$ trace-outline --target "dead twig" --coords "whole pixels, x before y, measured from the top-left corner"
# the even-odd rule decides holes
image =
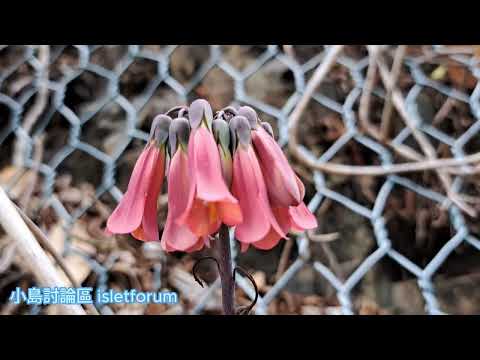
[[[455,99],[449,97],[442,105],[441,107],[435,115],[432,122],[433,125],[439,125],[448,115],[457,102]]]
[[[38,170],[41,163],[43,157],[44,145],[44,136],[40,136],[35,140],[34,153],[34,161],[35,165],[32,170],[31,176],[26,185],[22,196],[19,202],[20,207],[26,212],[28,212],[28,208],[32,194],[33,194],[38,178]]]
[[[386,102],[383,111],[380,132],[376,126],[372,125],[369,118],[370,114],[370,108],[371,94],[374,88],[375,76],[377,68],[377,59],[380,53],[378,47],[371,47],[371,55],[369,58],[369,66],[364,86],[360,100],[359,113],[359,118],[361,125],[368,134],[376,140],[385,144],[399,155],[409,160],[416,161],[424,161],[426,158],[407,145],[393,143],[387,139],[390,127],[390,120],[392,109],[391,97],[392,93],[392,89],[396,83],[400,72],[403,58],[406,50],[406,46],[399,46],[396,52],[391,74],[393,86],[387,92]],[[464,174],[463,169],[445,169],[446,172],[457,174]]]
[[[276,281],[279,281],[278,280],[285,271],[287,268],[290,257],[291,251],[293,247],[294,242],[293,240],[289,240],[287,241],[286,241],[280,258],[279,263],[275,277]]]
[[[50,58],[50,49],[49,45],[40,45],[38,49],[39,75],[38,82],[39,80],[38,92],[34,103],[27,113],[25,114],[22,126],[23,129],[28,135],[35,123],[44,110],[48,99],[48,85],[49,73],[48,69]],[[13,163],[19,166],[23,166],[23,157],[26,145],[24,137],[19,137],[16,142],[13,159]]]
[[[336,59],[343,49],[344,45],[333,45],[328,51],[323,61],[319,64],[312,77],[309,81],[303,94],[297,105],[290,116],[289,121],[290,126],[289,133],[289,148],[292,153],[297,156],[299,155],[298,146],[298,129],[299,121],[309,102],[314,92],[327,74],[330,69],[334,64]]]
[[[377,59],[380,53],[378,47],[371,47],[369,61],[369,66],[367,72],[365,83],[360,100],[359,109],[359,120],[361,125],[368,134],[378,141],[383,142],[400,155],[409,160],[422,161],[426,159],[413,149],[403,144],[394,144],[386,140],[385,134],[370,122],[370,109],[371,95],[374,88],[376,69],[377,71]],[[384,133],[386,127],[388,131],[389,124],[388,124],[391,111],[392,110],[387,108],[388,104],[391,108],[391,89],[389,89],[387,95],[386,104],[383,111],[381,127],[382,125]],[[395,84],[401,66],[401,62],[405,52],[405,48],[399,52],[397,50],[394,66],[391,74],[393,83]]]
[[[65,274],[68,279],[71,283],[73,287],[79,288],[80,286],[75,279],[75,278],[64,262],[62,257],[51,244],[47,237],[37,225],[25,214],[23,210],[16,206],[18,212],[29,228],[32,233],[36,238],[41,245],[46,251],[50,253],[61,269]],[[86,308],[93,314],[98,315],[98,312],[95,307],[91,304],[85,304]]]
[[[393,109],[391,96],[393,95],[391,89],[387,91],[387,94],[382,112],[380,132],[380,137],[385,141],[389,137],[392,111]],[[394,87],[398,80],[399,75],[401,71],[402,62],[406,52],[407,46],[405,45],[399,45],[395,52],[394,59],[392,66],[391,73],[393,85],[392,88]]]
[[[328,243],[323,242],[320,245],[326,257],[329,264],[329,266],[337,277],[341,280],[345,280],[344,271],[343,271],[339,262],[334,252],[330,247]]]
[[[330,267],[337,276],[343,280],[343,274],[341,267],[335,254],[331,249],[329,242],[336,240],[341,236],[338,232],[334,233],[324,234],[315,234],[313,230],[308,230],[306,233],[307,239],[312,242],[319,243],[326,257]],[[319,223],[318,230],[322,227],[322,219],[324,219],[323,215],[327,213],[330,209],[333,203],[332,200],[327,198],[321,205],[317,212],[319,217]]]
[[[31,273],[36,279],[39,285],[45,287],[67,287],[57,272],[53,264],[45,253],[24,221],[14,205],[8,197],[2,187],[0,187],[0,223],[6,232],[17,245],[17,250],[20,256],[22,256]],[[59,304],[58,307],[63,314],[83,315],[86,313],[80,305],[70,304]]]
[[[393,104],[399,113],[415,139],[428,159],[433,160],[437,159],[436,153],[434,148],[424,133],[417,128],[415,123],[411,118],[407,110],[403,96],[394,86],[393,80],[387,69],[386,65],[380,55],[377,59],[381,77],[386,89],[391,91]],[[459,207],[463,211],[472,217],[476,217],[477,213],[475,209],[463,202],[455,192],[451,190],[452,182],[450,176],[439,167],[436,171],[443,186],[450,201]],[[369,50],[376,51],[373,45],[369,46]]]
[[[475,54],[475,46],[469,45],[449,45],[447,46],[443,46],[436,49],[436,53],[444,55],[451,55],[464,54],[471,55]]]
[[[322,63],[318,66],[309,82],[303,95],[289,118],[290,127],[289,132],[289,150],[297,159],[305,165],[313,169],[330,173],[345,175],[359,175],[382,176],[392,174],[422,171],[436,169],[442,169],[461,166],[468,164],[480,162],[480,153],[473,154],[460,159],[451,158],[447,159],[436,159],[403,163],[386,166],[355,166],[330,163],[321,163],[313,159],[305,153],[298,143],[298,131],[300,119],[308,104],[315,90],[322,81],[335,61],[337,57],[343,49],[343,45],[333,45],[329,50]],[[470,175],[480,170],[480,169],[469,171]],[[404,153],[408,153],[407,149]]]
[[[461,159],[452,158],[427,160],[419,162],[410,162],[398,164],[393,164],[385,166],[356,166],[331,163],[321,163],[314,160],[307,156],[299,149],[297,149],[296,157],[307,166],[313,169],[330,173],[345,175],[358,175],[381,176],[403,173],[414,172],[418,172],[428,170],[442,169],[450,167],[457,167],[480,162],[480,153],[476,153],[465,157]],[[468,174],[474,174],[480,172],[480,168],[472,171]]]
[[[47,102],[49,73],[48,69],[50,58],[50,49],[49,45],[40,45],[38,49],[38,61],[41,68],[40,72],[39,85],[38,95],[34,104],[24,117],[23,128],[28,134],[43,111],[45,107]]]
[[[340,235],[338,232],[329,233],[323,234],[315,234],[313,231],[309,230],[307,232],[308,237],[312,242],[325,243],[334,241],[338,239]]]
[[[380,134],[375,126],[371,124],[369,116],[370,116],[370,108],[371,94],[374,88],[375,77],[377,65],[378,49],[376,48],[370,52],[369,61],[369,66],[368,68],[365,82],[360,100],[359,109],[359,120],[361,125],[368,133],[373,134],[373,137],[380,138]]]
[[[12,242],[10,242],[6,244],[8,245],[3,246],[1,250],[2,250],[0,258],[0,273],[4,273],[10,266],[14,258],[15,254],[16,244]]]

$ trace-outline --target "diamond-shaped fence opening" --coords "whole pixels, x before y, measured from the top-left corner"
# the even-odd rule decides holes
[[[255,314],[289,314],[478,313],[480,299],[472,284],[479,279],[480,227],[465,208],[479,212],[478,161],[461,166],[410,173],[383,172],[380,177],[314,169],[288,152],[292,112],[298,109],[318,69],[329,60],[331,45],[49,45],[0,46],[0,183],[14,201],[43,229],[79,284],[101,289],[178,290],[181,302],[175,306],[104,306],[98,309],[103,314],[219,313],[220,281],[205,275],[210,285],[202,290],[189,274],[197,255],[164,254],[157,244],[136,242],[129,236],[108,237],[103,231],[107,218],[125,192],[132,167],[146,141],[153,116],[199,97],[209,100],[216,110],[227,105],[249,105],[256,109],[263,121],[268,121],[306,188],[306,203],[319,220],[318,230],[295,236],[268,252],[251,249],[242,255],[232,238],[234,261],[252,273],[259,288],[260,297],[254,310]],[[315,87],[301,117],[298,136],[301,152],[311,165],[374,166],[385,171],[406,162],[419,162],[434,158],[462,161],[480,150],[480,71],[477,47],[460,50],[446,46],[407,46],[397,74],[389,73],[399,91],[390,92],[383,71],[394,68],[400,47],[382,45],[372,85],[368,76],[374,53],[367,46],[345,46],[332,62],[319,85]],[[9,292],[16,286],[26,287],[34,283],[31,275],[23,273],[3,233],[0,237],[0,303],[7,304]],[[237,276],[237,302],[245,306],[255,295],[247,278]],[[9,312],[35,314],[52,312],[48,306],[21,306]],[[166,210],[166,195],[160,197],[159,225],[163,228]],[[367,119],[360,117],[366,94],[370,91]],[[384,119],[387,106],[392,107],[388,129]],[[366,122],[383,133],[365,128]]]

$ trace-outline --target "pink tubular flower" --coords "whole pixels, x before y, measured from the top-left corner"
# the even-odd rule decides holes
[[[204,100],[195,100],[189,108],[190,123],[192,128],[188,146],[188,154],[190,175],[192,183],[188,196],[188,200],[186,208],[182,215],[176,220],[179,225],[187,225],[196,236],[206,236],[217,232],[222,222],[229,226],[234,226],[242,223],[242,214],[237,200],[230,192],[223,177],[220,157],[218,148],[211,130],[213,115],[209,104]]]
[[[128,186],[127,191],[118,205],[107,221],[107,232],[114,234],[122,234],[131,233],[135,238],[145,241],[158,241],[159,239],[157,216],[157,200],[161,190],[165,169],[166,153],[165,144],[168,134],[168,129],[171,120],[168,116],[160,115],[154,120],[149,142],[138,159],[134,167]]]
[[[287,233],[289,232],[294,233],[301,233],[308,229],[315,229],[318,225],[316,217],[312,214],[303,201],[299,206],[281,207],[274,207],[273,210],[275,216],[283,231]]]
[[[263,127],[259,127],[252,131],[252,139],[259,158],[260,165],[265,176],[265,180],[272,205],[281,206],[286,206],[299,205],[303,199],[305,191],[303,184],[294,172],[280,147],[272,137],[267,132]]]
[[[172,123],[170,130],[170,137],[171,153],[174,154],[171,161],[168,177],[168,213],[164,230],[162,235],[161,244],[163,249],[168,252],[175,251],[193,252],[202,249],[206,241],[206,237],[200,237],[192,233],[187,225],[180,225],[175,221],[184,211],[188,203],[188,196],[192,183],[189,173],[188,157],[187,153],[189,130],[188,120],[183,118],[176,118]]]
[[[270,201],[273,206],[297,206],[302,202],[305,191],[303,184],[294,172],[280,147],[274,139],[272,130],[268,123],[263,123],[259,127],[257,116],[254,110],[247,106],[239,108],[238,114],[246,117],[248,120],[252,129],[252,139],[265,180]]]
[[[154,120],[148,144],[136,162],[126,193],[107,221],[107,232],[121,234],[131,233],[137,239],[145,241],[159,241],[157,218],[157,200],[161,190],[165,173],[168,167],[168,214],[161,238],[161,247],[168,252],[178,251],[189,252],[201,250],[219,230],[222,224],[235,228],[235,236],[240,243],[242,253],[251,245],[259,249],[268,250],[277,245],[282,238],[286,239],[289,232],[302,232],[317,226],[317,220],[304,203],[305,188],[290,166],[282,150],[274,140],[273,131],[267,123],[261,123],[253,109],[245,106],[237,110],[230,107],[217,112],[214,120],[211,106],[204,100],[196,100],[189,107],[181,106],[173,108],[165,115],[159,115]],[[175,113],[177,117],[173,121],[169,116]],[[170,144],[167,157],[167,138]]]
[[[279,242],[281,238],[286,238],[286,234],[277,221],[268,201],[267,191],[262,173],[255,153],[251,144],[250,131],[250,127],[246,118],[242,116],[236,116],[230,121],[230,126],[237,139],[236,147],[233,158],[233,175],[232,192],[238,199],[243,216],[243,221],[235,228],[235,236],[240,243],[242,251],[246,251],[250,244],[259,249],[271,249]]]

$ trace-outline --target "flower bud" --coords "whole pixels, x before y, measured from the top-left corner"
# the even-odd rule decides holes
[[[189,117],[191,128],[194,129],[198,128],[203,122],[210,131],[212,128],[213,114],[212,109],[210,105],[206,100],[202,99],[197,99],[190,104],[189,111]]]
[[[173,157],[179,145],[182,146],[186,152],[188,148],[188,143],[190,132],[190,126],[188,120],[185,118],[175,118],[171,123],[169,130],[170,153]]]
[[[169,134],[169,128],[172,120],[169,116],[161,114],[155,117],[152,122],[149,139],[155,141],[159,145],[163,145],[167,141]]]
[[[261,125],[264,130],[274,139],[276,139],[275,138],[272,126],[267,122],[261,122]]]
[[[232,159],[230,151],[230,132],[228,123],[222,119],[215,119],[213,122],[213,131],[215,139],[218,145],[223,176],[225,180],[228,187],[230,187],[232,182],[232,176],[233,170],[232,163]]]
[[[225,149],[229,149],[230,145],[230,139],[229,126],[227,122],[225,120],[221,119],[214,119],[212,125],[213,123],[213,132],[216,142],[220,145]]]
[[[252,108],[248,106],[243,106],[241,107],[240,107],[237,113],[239,116],[243,116],[248,120],[251,129],[256,129],[258,125],[258,116],[255,110]]]
[[[246,146],[251,144],[251,130],[249,122],[246,117],[242,116],[234,116],[231,120],[229,125],[232,133],[232,137],[234,140],[234,150],[240,144]]]
[[[228,122],[231,118],[237,115],[237,110],[232,106],[227,106],[219,111],[216,116],[217,118],[221,118]]]
[[[172,117],[182,117],[185,111],[189,108],[183,105],[180,105],[178,106],[173,107],[166,112],[165,115]]]

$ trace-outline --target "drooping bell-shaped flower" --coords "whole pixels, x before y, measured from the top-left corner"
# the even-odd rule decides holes
[[[149,140],[145,148],[139,157],[134,167],[126,192],[116,208],[107,220],[107,232],[113,234],[124,234],[131,233],[135,238],[145,241],[158,241],[159,239],[157,216],[157,200],[160,193],[165,172],[166,152],[166,144],[171,118],[164,115],[159,115],[154,120],[152,124]]]
[[[317,220],[314,214],[313,215],[303,201],[301,204],[296,206],[282,207],[273,207],[272,210],[283,231],[287,233],[301,233],[307,230],[316,228],[318,225]]]
[[[273,137],[273,131],[268,123],[259,124],[256,112],[248,106],[244,106],[239,109],[238,114],[246,117],[252,128],[252,139],[265,180],[270,201],[273,206],[294,206],[298,205],[302,202],[305,191],[304,186],[291,167],[284,153]]]
[[[186,209],[177,221],[179,225],[187,225],[196,236],[205,236],[216,233],[222,223],[232,227],[242,222],[242,214],[237,199],[230,193],[223,175],[220,154],[212,132],[213,115],[210,105],[204,100],[200,99],[193,102],[189,109],[189,119],[192,130],[189,141],[188,153],[190,176],[193,184],[190,188]]]
[[[279,242],[281,238],[286,238],[286,234],[277,221],[270,205],[263,175],[256,155],[251,142],[251,133],[250,126],[247,119],[242,116],[235,116],[230,122],[230,126],[234,140],[233,172],[232,191],[233,195],[238,199],[241,209],[243,217],[243,221],[235,227],[235,237],[241,244],[242,251],[245,251],[250,244],[259,249],[269,249],[275,246]]]
[[[274,139],[274,135],[272,127],[266,122],[260,122],[256,113],[251,107],[243,106],[238,110],[238,114],[244,116],[248,121],[252,129],[251,136],[265,180],[270,204],[277,220],[281,227],[283,232],[287,233],[289,232],[300,233],[308,229],[316,228],[318,225],[316,218],[310,211],[303,201],[305,194],[305,189],[302,182],[294,172],[280,147]]]
[[[188,120],[184,118],[177,118],[172,121],[169,134],[171,159],[168,176],[168,212],[165,227],[163,231],[161,242],[162,247],[166,252],[179,251],[189,252],[201,250],[205,243],[206,237],[200,237],[191,232],[187,225],[180,225],[176,221],[185,210],[188,203],[188,195],[193,184],[191,177],[189,173],[188,143],[190,132]]]

